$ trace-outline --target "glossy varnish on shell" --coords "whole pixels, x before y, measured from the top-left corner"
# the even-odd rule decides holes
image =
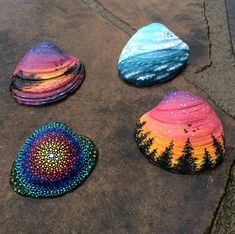
[[[200,171],[213,168],[221,163],[224,157],[225,151],[223,126],[220,121],[212,109],[203,99],[185,91],[178,90],[167,93],[157,106],[142,116],[138,121],[135,135],[137,144],[141,152],[151,161],[167,169],[184,174],[191,174]]]
[[[118,64],[118,69],[122,79],[130,83],[141,86],[147,86],[167,81],[173,78],[184,68],[189,56],[189,47],[178,37],[165,26],[159,23],[153,23],[141,28],[137,31],[127,43],[120,56]]]
[[[77,89],[85,77],[85,70],[83,65],[78,58],[69,55],[65,53],[52,43],[48,42],[44,42],[32,48],[23,58],[15,70],[10,87],[10,92],[17,102],[27,105],[43,105],[61,100]]]
[[[74,133],[68,126],[63,123],[54,122],[44,125],[37,130],[29,137],[26,140],[18,154],[16,159],[13,164],[10,180],[11,185],[15,192],[19,193],[21,195],[33,197],[54,197],[62,195],[74,189],[84,182],[91,172],[95,165],[97,157],[97,151],[93,143],[87,138],[79,134]]]

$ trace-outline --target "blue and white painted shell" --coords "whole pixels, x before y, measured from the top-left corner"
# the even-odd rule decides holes
[[[173,78],[182,70],[186,63],[188,59],[189,55],[189,46],[185,43],[165,26],[159,23],[152,23],[140,29],[133,35],[124,48],[120,56],[118,63],[118,69],[122,79],[128,82],[133,83],[137,85],[143,86],[147,86],[152,85],[156,83],[161,83],[169,80]]]

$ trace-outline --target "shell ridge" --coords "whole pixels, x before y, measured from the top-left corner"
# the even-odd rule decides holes
[[[217,167],[223,160],[225,155],[225,142],[222,124],[213,109],[202,99],[188,92],[178,90],[167,93],[158,105],[151,110],[141,116],[136,126],[135,137],[137,145],[141,153],[153,163],[171,171],[183,174],[192,174],[196,173]],[[188,105],[184,108],[176,109],[171,109],[172,105],[176,107],[181,105],[182,101]],[[166,107],[169,107],[168,110],[160,111],[157,109],[162,106],[162,101]],[[200,104],[192,107],[193,102],[194,103],[199,100]],[[154,112],[154,116],[150,115]]]
[[[19,63],[14,72],[13,75],[9,90],[12,96],[18,103],[28,105],[44,105],[56,102],[68,96],[80,86],[85,77],[85,70],[84,66],[79,59],[74,56],[66,54],[66,53],[52,43],[48,42],[44,42],[33,47],[30,51],[26,53]]]

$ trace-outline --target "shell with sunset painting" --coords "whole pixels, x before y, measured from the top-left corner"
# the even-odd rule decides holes
[[[11,82],[10,89],[11,94],[18,103],[28,105],[43,105],[58,101],[66,97],[77,89],[82,82],[85,76],[85,68],[78,58],[67,54],[51,42],[42,42],[30,50],[23,58],[16,68]]]
[[[215,112],[212,109],[203,99],[191,93],[180,90],[168,92],[157,106],[143,115],[142,115],[137,124],[135,135],[137,145],[141,152],[152,162],[166,169],[183,174],[192,174],[209,169],[214,168],[222,162],[225,154],[225,144],[223,128],[221,123]]]

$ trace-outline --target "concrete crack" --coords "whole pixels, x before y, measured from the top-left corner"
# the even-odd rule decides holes
[[[230,39],[230,43],[231,49],[233,52],[233,53],[235,57],[235,52],[233,48],[232,35],[231,36],[230,24],[228,23],[229,33]],[[226,10],[227,8],[226,12],[227,22],[230,22],[229,21],[228,11],[227,0],[225,0]]]
[[[226,9],[225,0],[220,0],[216,1],[210,0],[205,0],[203,3],[205,21],[207,25],[208,29],[208,40],[210,44],[210,48],[209,55],[212,62],[207,66],[197,71],[197,73],[191,71],[186,69],[183,76],[189,83],[193,85],[201,91],[207,94],[207,95],[217,107],[234,119],[235,117],[235,113],[234,102],[235,96],[233,95],[234,91],[234,71],[235,73],[234,58],[232,52],[231,43],[231,39],[229,35],[229,31],[227,19],[227,14]]]
[[[234,96],[228,92],[234,89],[232,87],[234,84],[233,80],[234,72],[234,65],[230,53],[232,49],[231,44],[231,39],[229,36],[229,29],[228,29],[225,0],[219,0],[215,2],[212,0],[202,0],[203,8],[202,15],[205,21],[208,41],[208,49],[209,63],[193,71],[187,68],[182,75],[186,81],[207,95],[216,106],[228,115],[234,119],[235,119]],[[96,13],[104,18],[113,25],[131,37],[136,31],[136,29],[126,22],[116,16],[102,5],[98,0],[79,0],[85,5],[95,11]]]
[[[117,27],[124,32],[130,36],[132,36],[136,31],[136,29],[134,28],[126,22],[120,19],[104,7],[102,4],[95,0],[79,0],[82,2],[87,6],[94,10],[97,13],[103,17],[112,24]]]
[[[233,168],[235,165],[235,160],[234,160],[231,165],[229,169],[228,177],[227,178],[227,182],[225,187],[224,192],[221,198],[220,199],[219,203],[214,213],[213,218],[210,225],[205,233],[205,234],[209,234],[212,233],[212,230],[215,224],[217,216],[218,216],[219,211],[221,207],[221,205],[229,189],[230,181],[231,183],[232,173]]]
[[[205,70],[211,66],[212,65],[211,54],[211,48],[212,44],[210,36],[210,28],[206,13],[206,10],[205,1],[203,1],[203,14],[206,25],[207,36],[208,44],[208,51],[209,61],[211,61],[207,64],[199,68],[195,71],[195,73],[199,73]]]
[[[195,83],[189,81],[191,80],[187,79],[183,76],[182,76],[186,82],[192,85],[198,90],[206,96],[207,96],[207,97],[213,104],[215,106],[221,111],[231,118],[231,119],[235,120],[235,117],[228,112],[223,109],[224,108],[220,108],[222,107],[215,102],[217,101],[213,99],[212,96],[211,96],[206,92],[202,89],[201,90],[200,86]]]

